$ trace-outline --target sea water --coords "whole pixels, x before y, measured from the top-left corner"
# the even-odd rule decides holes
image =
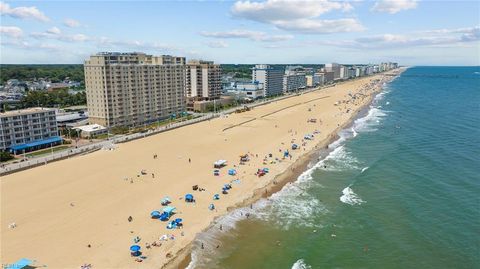
[[[269,198],[260,200],[250,208],[240,208],[221,218],[212,229],[199,235],[194,243],[190,268],[480,268],[480,159],[480,67],[412,67],[386,86],[370,106],[352,125],[339,133],[340,139],[330,145],[328,155],[312,164],[297,180]],[[216,229],[222,223],[222,230]]]

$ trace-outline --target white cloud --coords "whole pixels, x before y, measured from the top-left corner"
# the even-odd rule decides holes
[[[239,1],[234,4],[231,11],[234,16],[256,21],[261,22],[269,22],[291,20],[316,17],[333,10],[339,10],[348,11],[353,8],[349,3],[343,2],[324,0],[268,0],[264,2],[252,2],[248,0],[246,1]]]
[[[54,39],[66,42],[83,42],[88,41],[91,39],[89,37],[83,34],[63,34],[60,29],[56,27],[52,27],[44,32],[36,32],[29,34],[33,37],[37,39]]]
[[[212,48],[227,48],[228,46],[228,45],[225,41],[219,40],[217,41],[211,41],[206,43],[207,45],[208,46]]]
[[[253,41],[270,42],[276,42],[289,40],[294,37],[291,35],[269,35],[263,32],[256,31],[242,30],[229,30],[231,31],[215,32],[209,32],[205,31],[200,33],[203,37],[220,38],[240,38],[249,39]]]
[[[324,41],[319,41],[315,44],[320,44],[341,47],[364,49],[378,49],[401,48],[405,48],[425,46],[435,47],[442,46],[455,46],[459,44],[470,42],[480,41],[480,26],[475,27],[452,29],[447,29],[424,31],[407,34],[387,34],[363,37],[352,40]]]
[[[362,31],[365,29],[357,20],[346,18],[348,19],[328,20],[319,20],[301,19],[289,21],[280,21],[276,23],[276,26],[281,29],[289,31],[293,31],[306,34],[323,34],[345,32],[357,32]]]
[[[52,34],[57,35],[61,34],[61,30],[60,29],[56,27],[53,27],[49,29],[45,32]]]
[[[0,13],[2,16],[4,15],[22,19],[34,19],[39,21],[46,22],[50,20],[50,19],[34,6],[28,7],[21,7],[11,8],[9,4],[2,2],[0,2]]]
[[[58,51],[62,49],[60,46],[52,44],[44,43],[31,43],[26,41],[20,40],[16,40],[14,41],[2,41],[0,44],[3,46],[14,47],[12,48],[21,49],[36,50],[38,49],[43,50],[54,51]]]
[[[78,21],[73,19],[67,18],[69,19],[65,19],[63,24],[68,27],[73,28],[75,28],[81,26],[81,23]]]
[[[21,28],[14,26],[1,26],[0,24],[0,32],[3,36],[4,35],[14,38],[20,38],[23,36],[23,32]]]
[[[264,2],[252,2],[248,0],[246,1],[238,1],[231,7],[231,12],[234,17],[241,18],[263,23],[271,24],[283,30],[301,33],[314,34],[320,34],[342,32],[355,32],[365,30],[360,22],[353,18],[332,19],[326,20],[318,18],[319,16],[332,11],[339,11],[346,12],[353,9],[352,5],[348,2],[324,0],[268,0]]]
[[[372,11],[380,12],[384,12],[388,13],[393,14],[397,13],[403,10],[415,9],[417,6],[417,0],[378,0],[374,5],[372,8]]]

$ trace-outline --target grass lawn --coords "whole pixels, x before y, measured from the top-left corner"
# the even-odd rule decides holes
[[[49,149],[45,149],[33,152],[27,153],[26,152],[26,156],[30,158],[42,155],[50,154],[52,151],[52,149],[48,148]],[[67,149],[70,146],[65,145],[61,145],[59,146],[53,147],[53,152],[55,152]]]

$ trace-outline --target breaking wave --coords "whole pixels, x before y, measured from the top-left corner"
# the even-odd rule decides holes
[[[302,259],[300,259],[296,261],[291,268],[292,269],[311,269],[312,267],[310,265],[306,264],[304,260]]]
[[[363,203],[366,203],[349,187],[347,187],[342,190],[342,194],[344,194],[340,197],[340,201],[346,204],[353,205],[359,205]]]

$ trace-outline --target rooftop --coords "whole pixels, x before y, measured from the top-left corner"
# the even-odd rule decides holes
[[[36,108],[31,108],[19,110],[15,110],[9,111],[2,113],[0,113],[0,117],[9,117],[21,115],[26,115],[30,114],[39,113],[50,111],[54,111],[55,110],[50,108],[34,107]]]
[[[90,124],[92,125],[87,125],[75,127],[74,129],[78,129],[84,132],[89,132],[103,130],[107,128],[103,126],[98,124]]]

